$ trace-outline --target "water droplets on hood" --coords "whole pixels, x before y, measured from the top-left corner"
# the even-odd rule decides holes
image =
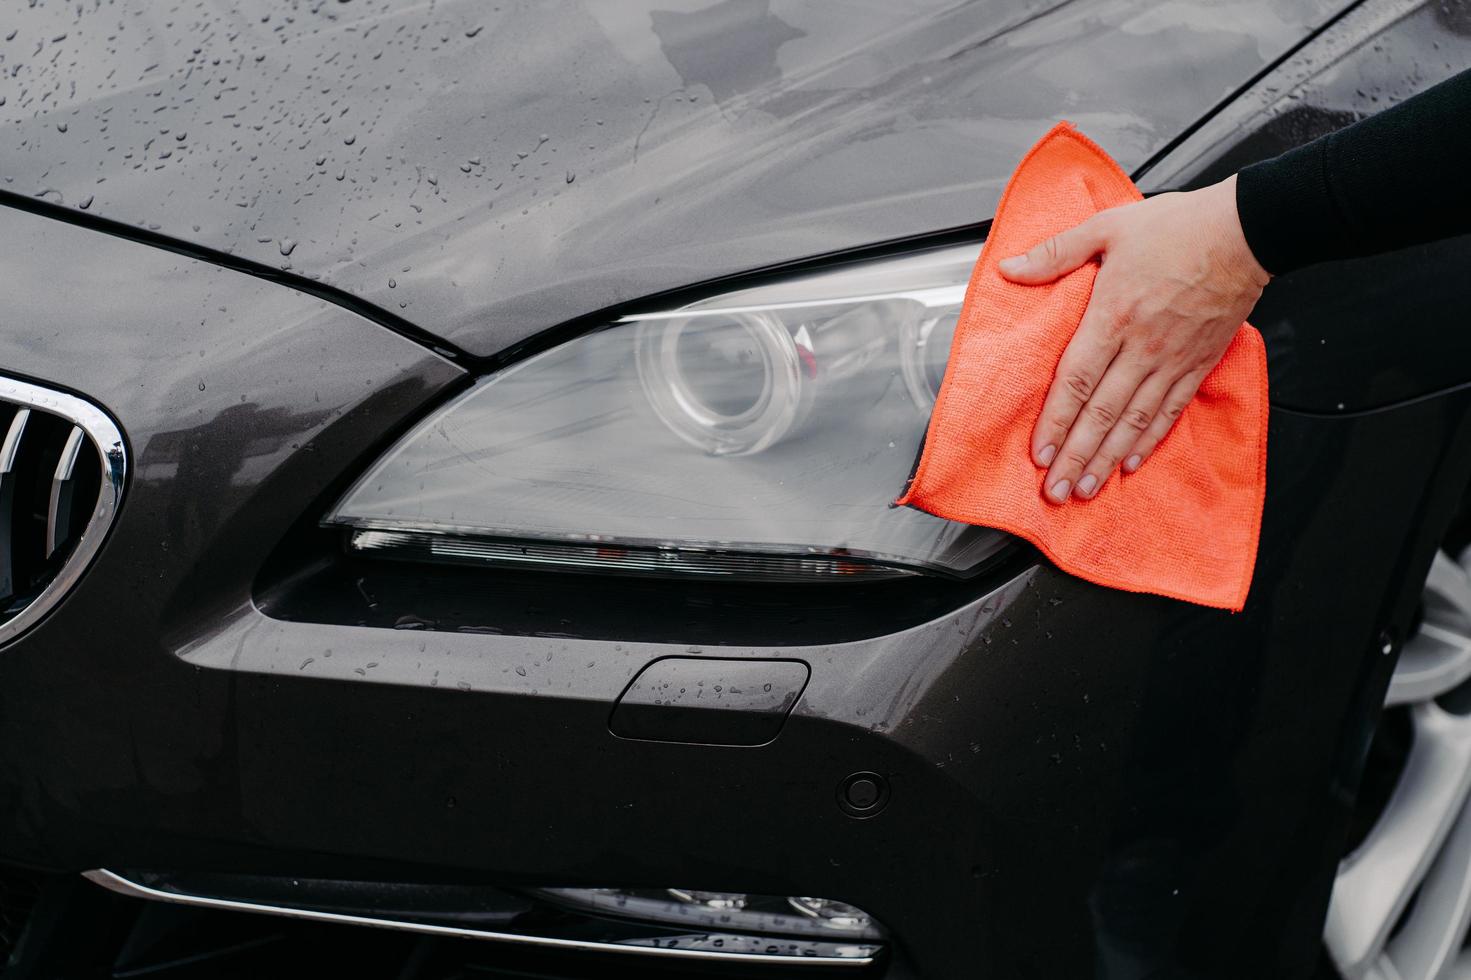
[[[978,220],[1046,114],[1062,104],[1128,164],[1143,161],[1236,85],[1301,38],[1297,5],[1278,5],[1277,27],[1261,27],[1260,0],[1219,0],[1220,16],[1241,24],[1230,32],[1172,34],[1197,70],[1164,100],[1160,80],[1181,74],[1170,58],[1139,58],[1161,38],[1119,30],[1135,5],[974,3],[854,4],[841,9],[750,0],[495,3],[473,0],[410,4],[397,0],[208,0],[182,5],[49,0],[7,5],[0,43],[0,187],[80,208],[136,226],[158,226],[222,253],[276,260],[284,229],[310,246],[289,254],[299,273],[392,308],[388,275],[406,260],[439,266],[415,279],[413,317],[482,356],[555,322],[692,281],[953,225],[962,211]],[[1087,66],[1136,65],[1132,73],[1087,74]],[[946,151],[961,140],[976,148],[966,160]],[[1077,78],[1037,69],[1079,65]]]

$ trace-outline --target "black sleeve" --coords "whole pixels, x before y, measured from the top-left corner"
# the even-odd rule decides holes
[[[1382,112],[1273,158],[1243,169],[1237,177],[1237,206],[1245,238],[1258,260],[1269,273],[1279,274],[1320,261],[1372,254],[1471,231],[1471,71],[1466,71]]]

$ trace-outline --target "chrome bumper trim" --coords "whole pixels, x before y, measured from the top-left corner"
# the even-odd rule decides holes
[[[474,939],[569,951],[647,955],[663,958],[713,962],[775,965],[832,966],[856,968],[872,965],[873,955],[835,956],[734,952],[586,940],[575,940],[432,924],[247,902],[160,890],[133,881],[104,868],[83,872],[83,877],[104,888],[127,897],[221,910],[261,914],[338,924],[354,925],[462,939]]]

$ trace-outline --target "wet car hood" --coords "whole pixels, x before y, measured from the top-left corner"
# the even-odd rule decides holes
[[[175,4],[41,3],[11,6],[0,22],[0,186],[276,266],[344,288],[475,354],[489,355],[539,330],[643,295],[799,258],[973,223],[988,216],[1018,156],[1058,118],[1070,118],[1132,170],[1328,19],[1339,0],[976,2],[874,0],[830,5],[771,0],[569,0],[553,2],[310,0]]]

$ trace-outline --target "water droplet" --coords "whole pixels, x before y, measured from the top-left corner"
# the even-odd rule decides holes
[[[59,132],[64,133],[68,132],[68,124],[65,122],[59,122],[55,125]]]
[[[293,252],[297,244],[296,240],[289,238],[283,238],[279,244],[279,250],[281,255],[288,256]]]
[[[390,277],[388,281],[388,288],[392,289],[396,287],[396,279]]]
[[[344,139],[344,144],[350,146],[354,144],[356,139],[356,135],[350,135]]]
[[[483,30],[483,26],[479,25],[465,31],[465,36],[468,38],[474,38]]]
[[[567,184],[571,184],[575,179],[575,173],[571,171],[567,171],[565,179]]]
[[[80,201],[78,205],[81,210],[88,210],[95,196],[89,194],[85,198]]]

